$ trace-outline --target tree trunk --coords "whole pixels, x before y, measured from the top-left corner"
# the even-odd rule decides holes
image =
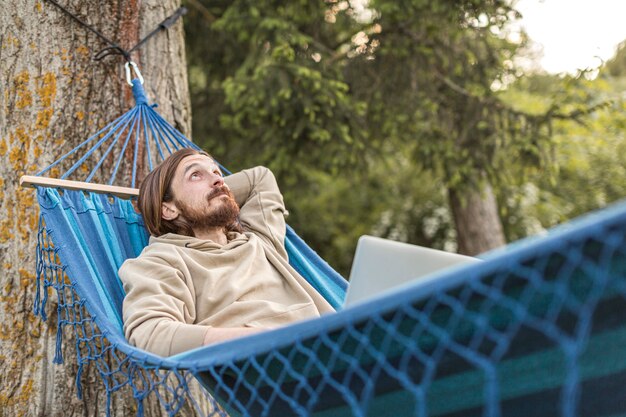
[[[449,201],[456,227],[457,234],[458,252],[467,255],[476,255],[506,244],[501,222],[498,212],[497,203],[490,184],[485,184],[482,190],[468,189],[461,191],[453,189],[449,189]]]
[[[35,253],[38,213],[34,190],[20,188],[18,182],[21,175],[32,175],[127,110],[133,103],[130,89],[124,80],[123,59],[118,55],[97,62],[92,59],[95,53],[108,45],[47,2],[39,0],[2,1],[0,13],[0,257],[3,273],[0,277],[0,407],[0,416],[98,416],[104,414],[105,389],[93,366],[84,368],[82,377],[83,401],[77,400],[75,383],[76,371],[73,335],[66,333],[64,343],[65,365],[52,365],[55,348],[56,314],[54,293],[48,305],[49,318],[46,323],[32,313],[35,290]],[[190,126],[190,104],[187,84],[182,25],[180,21],[166,32],[158,34],[132,55],[146,81],[144,86],[149,99],[158,99],[160,114],[188,135]],[[180,0],[59,0],[60,3],[127,50],[179,6]],[[112,415],[130,415],[136,407],[130,390],[114,395]],[[146,404],[146,415],[166,414],[153,404]]]

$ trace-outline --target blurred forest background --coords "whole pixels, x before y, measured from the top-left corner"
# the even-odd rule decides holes
[[[623,43],[615,57],[598,69],[580,71],[577,75],[548,75],[526,64],[532,60],[532,41],[511,26],[520,16],[510,1],[384,0],[357,1],[263,0],[208,1],[186,0],[185,32],[193,119],[193,139],[232,171],[263,164],[275,171],[290,212],[289,223],[306,242],[344,276],[348,275],[358,236],[368,234],[468,254],[477,254],[546,229],[626,196],[626,155],[625,126],[626,49]]]

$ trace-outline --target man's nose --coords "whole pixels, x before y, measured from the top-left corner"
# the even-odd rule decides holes
[[[212,174],[211,182],[213,187],[220,187],[224,185],[224,180],[222,176],[216,174]]]

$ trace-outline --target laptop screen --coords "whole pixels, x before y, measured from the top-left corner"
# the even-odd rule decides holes
[[[412,282],[432,273],[455,265],[480,261],[476,258],[376,237],[364,235],[359,240],[355,254],[350,275],[349,286],[344,305],[348,306],[374,297],[408,283]]]

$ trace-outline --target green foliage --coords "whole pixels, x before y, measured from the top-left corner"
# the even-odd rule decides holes
[[[416,170],[413,164],[399,153],[395,154],[388,152],[386,156],[372,161],[367,171],[352,171],[347,175],[332,175],[320,172],[313,172],[307,184],[296,188],[290,188],[285,191],[285,200],[291,203],[289,222],[307,242],[311,244],[335,268],[347,278],[358,237],[364,234],[383,236],[400,241],[411,242],[425,246],[454,250],[454,230],[449,213],[445,206],[446,197],[442,183],[427,173]]]
[[[214,19],[211,23],[209,36],[195,37],[189,44],[192,74],[204,73],[211,78],[211,83],[190,78],[196,110],[208,116],[194,119],[194,132],[203,132],[202,139],[196,141],[236,169],[254,164],[265,164],[274,170],[279,177],[286,177],[288,173],[293,183],[306,178],[308,171],[312,169],[330,170],[356,163],[365,135],[363,125],[364,106],[349,95],[349,87],[341,78],[338,68],[326,64],[335,51],[327,44],[333,44],[341,34],[331,31],[325,22],[326,8],[319,4],[305,1],[282,2],[276,1],[247,1],[241,0],[213,6],[209,10]],[[199,29],[206,20],[206,16],[191,14],[189,26]]]
[[[541,76],[528,78],[511,90],[509,98],[528,108],[535,106],[544,107],[556,99],[567,102],[569,97],[575,97],[577,102],[602,103],[602,107],[589,116],[582,118],[560,120],[554,123],[552,134],[553,151],[552,156],[554,162],[552,171],[538,170],[517,177],[518,181],[511,181],[500,189],[499,198],[507,239],[514,240],[535,233],[604,206],[626,196],[626,138],[624,133],[626,125],[626,103],[619,92],[623,90],[624,79],[615,79],[601,74],[598,78],[574,83],[567,77]],[[509,174],[513,175],[520,167],[512,164]],[[572,111],[578,110],[575,106],[569,106]]]
[[[626,39],[618,47],[616,55],[609,61],[607,62],[602,71],[605,74],[612,77],[619,77],[626,78]]]
[[[506,105],[493,87],[495,83],[503,84],[516,74],[510,62],[521,44],[512,43],[500,35],[507,23],[519,16],[505,1],[461,1],[454,4],[442,1],[404,1],[378,0],[371,3],[380,13],[380,33],[374,35],[372,41],[379,43],[375,60],[362,60],[362,67],[374,66],[377,79],[374,97],[383,104],[369,107],[371,118],[385,121],[371,128],[382,128],[371,134],[404,142],[416,142],[413,158],[416,163],[444,178],[448,187],[458,188],[468,186],[479,187],[485,172],[491,182],[498,182],[500,169],[506,164],[505,155],[515,148],[535,152],[544,145],[538,141],[534,144],[529,139],[541,137],[546,132],[543,120],[531,117]],[[537,164],[539,161],[529,159],[528,163]]]
[[[256,156],[269,163],[277,172],[307,170],[313,165],[325,169],[352,162],[355,154],[350,153],[351,147],[361,143],[354,140],[353,133],[359,127],[352,123],[359,115],[356,107],[352,106],[345,83],[322,76],[319,70],[291,63],[276,63],[273,57],[262,63],[248,73],[241,73],[224,81],[225,102],[233,111],[222,116],[219,121],[223,127],[230,130],[235,138],[255,137],[254,147],[260,151]],[[298,160],[302,163],[293,167],[293,160]]]

